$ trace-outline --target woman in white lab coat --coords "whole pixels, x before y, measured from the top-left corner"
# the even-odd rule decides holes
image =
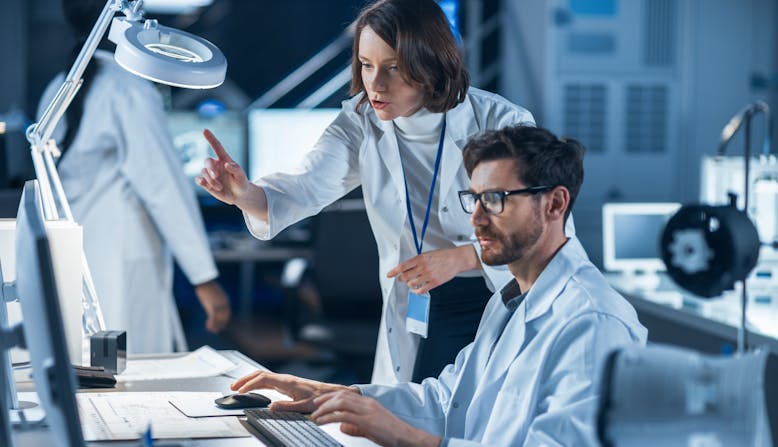
[[[108,330],[127,330],[128,351],[132,353],[156,353],[187,349],[172,291],[173,273],[173,255],[191,283],[196,285],[195,291],[207,314],[207,329],[215,332],[224,328],[230,319],[230,302],[215,279],[218,275],[210,250],[192,187],[184,175],[167,129],[161,96],[153,84],[123,70],[114,62],[112,54],[98,50],[85,75],[84,85],[54,135],[64,153],[58,163],[58,171],[75,219],[84,229],[84,248]],[[63,7],[67,20],[80,39],[85,38],[104,5],[104,0],[63,0]],[[51,83],[42,97],[41,106],[47,105],[65,76],[61,73]]]
[[[219,159],[207,161],[198,183],[219,199],[242,208],[250,231],[259,239],[269,239],[289,225],[311,215],[361,185],[367,213],[378,246],[380,281],[384,299],[372,383],[388,384],[436,376],[461,348],[472,341],[491,289],[511,278],[507,271],[483,266],[468,218],[459,205],[457,191],[468,187],[468,178],[462,163],[462,149],[469,138],[479,132],[518,123],[534,124],[531,114],[501,97],[472,88],[459,51],[444,14],[433,0],[381,0],[367,7],[358,17],[355,31],[352,69],[352,99],[345,101],[341,112],[306,156],[297,174],[273,174],[251,183],[210,132],[205,132]],[[423,341],[406,326],[410,290],[418,295],[430,292],[429,338]],[[423,233],[428,210],[430,219]]]

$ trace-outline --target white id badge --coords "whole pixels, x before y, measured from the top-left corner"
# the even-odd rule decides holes
[[[428,293],[421,295],[409,292],[408,299],[408,303],[406,323],[406,327],[408,332],[417,334],[426,339],[428,334],[428,328],[430,305],[430,296]]]

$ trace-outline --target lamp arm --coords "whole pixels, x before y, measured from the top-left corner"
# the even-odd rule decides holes
[[[757,102],[746,108],[742,114],[742,122],[745,126],[744,135],[744,206],[743,213],[748,217],[749,207],[749,202],[751,142],[751,122],[753,117],[758,113],[764,113],[766,121],[764,149],[765,155],[769,155],[772,126],[769,106],[765,103],[761,101]],[[748,344],[747,338],[748,334],[746,326],[747,290],[747,278],[742,281],[741,298],[741,318],[740,327],[738,333],[738,352],[743,354],[747,348]]]
[[[84,44],[55,96],[46,108],[40,120],[27,129],[26,136],[31,148],[31,154],[36,175],[41,185],[41,192],[45,215],[48,220],[59,220],[58,202],[68,221],[75,222],[58,174],[53,157],[59,155],[59,151],[51,137],[57,125],[77,94],[83,81],[82,77],[99,44],[109,27],[116,12],[121,11],[132,20],[139,20],[142,16],[141,6],[142,0],[131,2],[124,0],[107,0],[105,5]],[[92,309],[92,313],[84,323],[89,333],[106,328],[104,320],[85,255],[82,250],[83,295],[84,305]]]
[[[125,0],[107,0],[106,4],[74,62],[57,94],[46,109],[38,123],[32,125],[27,132],[27,138],[31,145],[40,146],[48,141],[62,116],[71,103],[82,83],[82,76],[107,30],[116,11],[122,10]]]
[[[744,141],[744,161],[745,165],[744,170],[745,181],[744,190],[744,212],[748,212],[750,178],[751,134],[751,122],[753,117],[759,113],[765,114],[765,136],[763,150],[763,155],[769,155],[770,151],[772,126],[770,111],[769,107],[764,101],[757,101],[742,112],[742,122],[745,126]]]
[[[771,153],[771,141],[773,133],[773,122],[771,118],[771,113],[769,107],[766,103],[763,112],[765,116],[766,123],[764,140],[763,147],[763,155],[768,157]]]
[[[53,154],[59,156],[59,151],[54,143],[50,142],[51,136],[65,112],[75,97],[83,81],[82,77],[99,44],[107,30],[116,11],[123,9],[129,9],[125,0],[108,0],[105,5],[65,79],[54,97],[46,108],[40,120],[27,128],[26,137],[31,147],[31,155],[36,176],[40,183],[42,200],[45,214],[48,220],[59,220],[57,201],[62,207],[68,220],[73,220],[56,168],[51,160]]]
[[[743,212],[746,217],[749,211],[751,150],[751,123],[754,116],[760,113],[764,114],[766,122],[763,150],[763,156],[769,156],[771,151],[772,125],[770,110],[768,104],[763,101],[756,101],[737,113],[727,124],[722,131],[721,140],[718,149],[718,156],[724,155],[728,143],[735,134],[741,127],[745,127],[744,134],[744,204]],[[748,345],[747,338],[748,334],[746,326],[747,294],[747,277],[742,281],[741,298],[741,318],[738,330],[738,353],[744,353]],[[736,208],[736,201],[733,197],[732,203]]]
[[[723,129],[721,135],[721,140],[717,151],[719,156],[725,155],[727,145],[731,139],[744,123],[748,118],[748,120],[758,113],[764,113],[766,122],[766,128],[763,149],[763,155],[768,156],[771,151],[772,123],[770,111],[768,104],[763,101],[757,101],[745,107],[730,119]]]

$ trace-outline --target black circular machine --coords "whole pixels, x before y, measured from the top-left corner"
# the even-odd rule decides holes
[[[678,285],[699,296],[709,298],[719,296],[726,290],[731,290],[736,282],[744,280],[755,266],[759,255],[760,243],[759,236],[756,228],[748,216],[733,205],[718,206],[700,205],[683,206],[668,222],[661,237],[661,255],[670,276]]]

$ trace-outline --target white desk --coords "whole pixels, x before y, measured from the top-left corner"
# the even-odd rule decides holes
[[[729,341],[736,342],[738,329],[740,324],[740,294],[731,293],[727,296],[710,299],[701,298],[684,291],[674,284],[666,274],[660,274],[658,287],[654,288],[643,288],[636,286],[639,281],[632,281],[632,277],[614,273],[606,273],[605,277],[612,286],[630,301],[639,314],[664,320],[668,322],[686,327]],[[752,346],[768,347],[774,354],[778,355],[778,290],[772,292],[773,304],[759,304],[749,299],[747,313],[748,343]]]
[[[109,390],[104,389],[86,390],[80,390],[79,392],[118,392],[179,391],[218,391],[224,393],[229,392],[229,385],[237,378],[255,370],[265,368],[236,351],[221,351],[219,352],[240,366],[224,375],[202,379],[187,379],[123,382],[119,382],[116,388]],[[264,445],[260,440],[253,436],[244,438],[202,439],[192,440],[163,440],[155,441],[155,447],[177,446],[196,447],[258,447]],[[14,441],[16,447],[38,447],[54,445],[49,432],[44,429],[22,431],[14,430]],[[342,434],[336,424],[330,424],[322,428],[346,447],[373,447],[377,445],[363,438],[355,438]],[[130,442],[122,441],[120,442],[88,442],[88,446],[139,447],[138,441]],[[32,381],[18,382],[19,391],[34,391]],[[243,425],[252,435],[257,432],[244,421]],[[170,358],[166,356],[144,356],[143,359],[154,358]]]

